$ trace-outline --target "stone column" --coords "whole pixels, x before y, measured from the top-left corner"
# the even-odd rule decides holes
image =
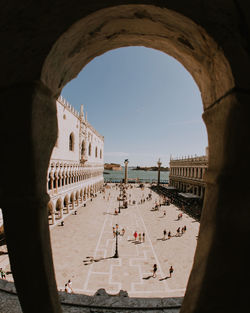
[[[49,176],[50,182],[50,190],[53,190],[53,176],[51,175]]]
[[[160,183],[160,169],[162,164],[160,160],[160,157],[157,163],[158,167],[158,175],[157,184],[159,187]]]
[[[129,163],[128,159],[125,159],[124,163],[125,165],[125,172],[124,183],[127,184],[128,182],[128,163]]]
[[[51,215],[52,221],[52,225],[56,224],[55,223],[55,212],[52,212]]]
[[[3,213],[4,225],[10,263],[22,312],[51,313],[61,312],[54,272],[49,230],[47,205],[49,198],[47,191],[47,172],[51,153],[57,138],[57,127],[56,104],[55,99],[50,91],[41,82],[16,84],[1,89],[1,101],[5,104],[0,107],[1,122],[0,127],[1,141],[4,142],[4,150],[1,154],[2,160],[0,164],[1,179],[0,186],[1,193],[0,204]],[[17,151],[20,164],[17,175],[17,168],[12,164],[16,164]],[[15,177],[14,186],[18,186],[13,194],[13,177]],[[24,254],[24,245],[29,248]]]
[[[208,169],[204,176],[206,187],[204,203],[202,212],[199,236],[194,261],[181,311],[183,313],[204,312],[207,303],[208,307],[205,312],[233,312],[240,311],[238,307],[243,308],[249,306],[249,289],[244,287],[244,277],[248,283],[250,259],[246,251],[249,244],[250,232],[249,223],[250,217],[249,184],[236,184],[250,176],[249,157],[249,149],[250,127],[249,119],[250,113],[250,93],[233,91],[204,111],[203,117],[208,131],[209,153],[209,160]],[[232,269],[236,269],[236,273],[232,274]],[[232,228],[232,232],[227,231]]]
[[[55,181],[55,191],[58,192],[58,174],[56,173],[54,177]]]
[[[63,217],[63,207],[61,205],[60,210],[60,219],[64,218]]]

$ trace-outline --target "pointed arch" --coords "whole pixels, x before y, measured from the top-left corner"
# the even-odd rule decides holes
[[[74,133],[72,132],[69,137],[69,149],[70,151],[74,151],[74,147],[75,143]]]

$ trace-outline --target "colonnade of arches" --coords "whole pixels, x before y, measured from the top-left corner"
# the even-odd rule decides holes
[[[59,188],[75,183],[87,180],[88,179],[94,178],[99,176],[103,174],[103,169],[99,169],[87,168],[82,165],[77,164],[59,163],[55,163],[57,164],[52,163],[49,168],[48,172],[47,181],[47,190],[50,191],[58,191]]]
[[[71,210],[75,210],[89,199],[93,198],[97,193],[97,192],[101,190],[103,185],[103,180],[99,181],[99,182],[89,185],[80,188],[80,187],[70,192],[68,192],[58,195],[57,197],[50,200],[47,206],[48,212],[48,217],[51,225],[55,224],[56,220],[60,220],[63,219],[64,214],[68,214]]]

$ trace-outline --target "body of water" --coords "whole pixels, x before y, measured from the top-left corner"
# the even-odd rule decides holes
[[[158,171],[154,171],[134,170],[128,167],[128,180],[138,181],[143,182],[157,182],[158,176]],[[125,171],[124,167],[121,171],[105,170],[104,171],[104,181],[107,182],[119,182],[123,180],[124,178]],[[161,183],[168,183],[169,177],[169,172],[161,172],[160,179]]]

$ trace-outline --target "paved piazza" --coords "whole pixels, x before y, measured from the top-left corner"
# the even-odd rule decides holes
[[[106,189],[104,201],[103,194],[99,194],[92,202],[88,202],[86,207],[79,208],[76,215],[70,214],[64,221],[64,226],[55,225],[51,230],[51,237],[55,270],[58,287],[62,291],[66,282],[71,279],[73,284],[72,288],[75,293],[84,293],[91,296],[100,288],[105,288],[108,293],[115,294],[121,290],[126,290],[131,297],[171,297],[184,295],[194,256],[199,228],[199,223],[184,213],[181,220],[176,220],[180,210],[173,205],[161,207],[159,211],[152,211],[155,201],[160,199],[158,195],[152,191],[152,200],[146,201],[142,204],[138,204],[144,195],[145,199],[151,190],[147,187],[143,190],[136,188],[127,190],[128,199],[136,200],[136,205],[131,205],[126,209],[121,209],[121,213],[116,216],[114,212],[118,205],[117,197],[120,191],[115,189],[113,184],[112,189]],[[120,229],[125,228],[125,236],[119,236],[119,259],[112,258],[115,251],[115,240],[112,229],[117,223]],[[133,234],[135,230],[139,233],[145,233],[145,242],[134,241]],[[175,237],[177,228],[187,226],[187,231],[180,237]],[[172,233],[171,239],[163,240],[163,229]],[[152,277],[153,264],[157,264],[158,268],[156,278]],[[174,271],[173,275],[169,279],[169,268],[172,264]],[[162,215],[166,209],[166,216]]]

